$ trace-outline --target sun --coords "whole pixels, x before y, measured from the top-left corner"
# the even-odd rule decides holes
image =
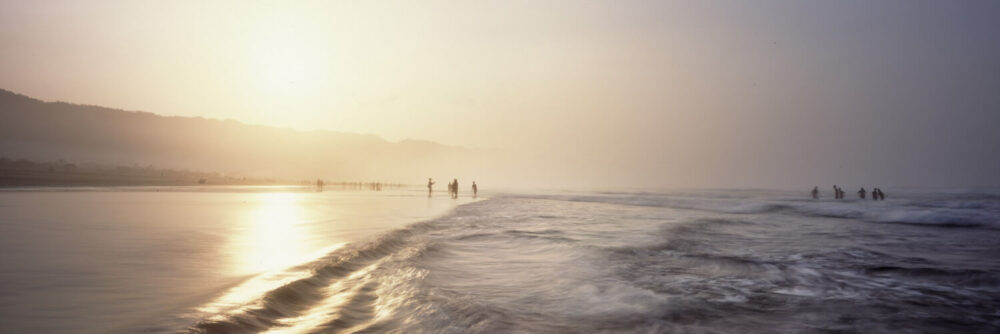
[[[285,47],[280,47],[265,51],[261,54],[260,79],[270,88],[275,90],[296,89],[301,89],[307,87],[313,80],[308,70],[310,67],[304,56],[307,51]]]
[[[258,93],[262,95],[277,98],[299,98],[316,94],[320,91],[323,81],[327,78],[326,73],[328,61],[323,58],[326,53],[321,43],[317,43],[309,33],[288,29],[272,29],[256,35],[248,52],[247,72]]]

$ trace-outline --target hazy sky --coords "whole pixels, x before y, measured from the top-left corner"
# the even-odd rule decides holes
[[[3,1],[0,5],[0,87],[45,100],[58,100],[166,114],[223,118],[293,128],[372,133],[391,140],[414,138],[472,147],[499,148],[520,154],[533,177],[559,183],[605,186],[736,186],[827,187],[833,183],[855,185],[1000,186],[1000,1],[905,1],[432,1],[278,2],[128,1]]]

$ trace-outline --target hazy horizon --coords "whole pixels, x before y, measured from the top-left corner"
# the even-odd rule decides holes
[[[160,115],[226,119],[281,128],[372,134],[393,142],[410,139],[477,149],[499,150],[510,154],[469,176],[498,183],[593,188],[733,187],[828,188],[831,184],[948,187],[1000,187],[1000,130],[1000,45],[993,36],[1000,27],[1000,4],[983,0],[957,3],[896,1],[873,3],[858,1],[820,3],[556,2],[454,3],[450,2],[335,4],[314,1],[285,4],[186,1],[165,3],[41,1],[0,3],[0,87],[38,99],[154,113]]]
[[[1000,333],[1000,13],[1000,0],[884,0],[760,1],[640,0],[462,1],[0,0],[0,333],[801,333]]]

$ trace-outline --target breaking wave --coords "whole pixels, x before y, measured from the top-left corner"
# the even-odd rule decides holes
[[[992,203],[964,204],[941,201],[897,199],[874,203],[858,201],[828,202],[795,199],[616,193],[587,195],[509,195],[464,205],[442,218],[410,225],[365,242],[340,248],[319,259],[285,270],[273,288],[234,304],[222,298],[202,306],[197,320],[186,329],[192,333],[231,333],[281,331],[302,333],[545,332],[805,332],[1000,331],[1000,263],[996,262],[998,232],[990,229],[948,229],[935,233],[901,224],[830,224],[842,220],[936,225],[995,226]]]

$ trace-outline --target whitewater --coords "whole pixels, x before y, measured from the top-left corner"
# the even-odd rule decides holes
[[[723,332],[758,333],[789,332],[998,332],[1000,323],[1000,191],[887,190],[886,201],[810,199],[806,191],[748,190],[703,190],[660,192],[498,192],[480,200],[432,198],[417,190],[365,196],[366,213],[343,218],[369,221],[389,219],[399,223],[375,230],[360,230],[348,237],[335,233],[311,240],[319,254],[288,265],[267,268],[210,289],[166,294],[178,300],[149,313],[134,314],[101,332],[268,333],[440,333]],[[51,303],[27,302],[35,308],[26,312],[7,288],[2,294],[3,329],[39,329],[10,315],[48,314],[44,307],[87,305],[88,300]],[[337,198],[320,197],[306,221],[322,221]],[[4,286],[17,285],[19,262],[3,256]],[[109,302],[133,305],[161,302],[143,294],[112,297]],[[27,204],[10,198],[21,194],[2,194],[0,210]],[[169,194],[190,205],[210,205],[181,192]],[[97,322],[77,321],[75,329],[98,328]],[[371,210],[397,212],[388,216],[366,216]],[[223,193],[207,199],[224,201],[234,194]],[[301,193],[302,201],[328,195]],[[81,332],[64,326],[45,331]],[[61,321],[36,315],[33,321]],[[5,229],[10,231],[10,215],[5,214]],[[336,195],[343,201],[360,195]],[[64,280],[49,284],[83,284]],[[155,274],[169,276],[169,267]],[[401,214],[420,209],[421,215]]]

